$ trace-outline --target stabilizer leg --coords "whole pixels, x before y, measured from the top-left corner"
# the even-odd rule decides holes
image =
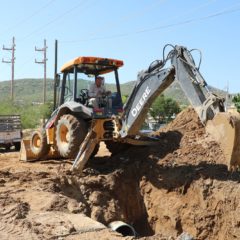
[[[71,171],[80,173],[81,174],[83,169],[85,165],[89,159],[95,148],[95,147],[99,142],[98,138],[96,138],[96,133],[93,131],[92,131],[88,133],[83,143],[81,144],[79,152],[77,156],[74,161]]]

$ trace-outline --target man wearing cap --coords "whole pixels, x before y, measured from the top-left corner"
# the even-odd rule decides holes
[[[89,101],[90,105],[94,106],[92,107],[95,108],[99,108],[99,104],[101,99],[102,98],[111,94],[111,91],[107,91],[104,85],[104,77],[100,76],[98,76],[95,78],[95,82],[92,84],[90,86],[88,94],[90,98]],[[111,109],[111,99],[109,99],[108,102],[110,106],[109,106]]]

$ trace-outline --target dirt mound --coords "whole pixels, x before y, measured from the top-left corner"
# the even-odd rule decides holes
[[[158,145],[150,147],[131,147],[127,150],[119,153],[113,157],[109,156],[104,157],[100,155],[90,160],[85,168],[82,176],[74,175],[69,172],[70,164],[66,162],[50,161],[52,162],[19,163],[17,155],[0,155],[0,230],[0,237],[13,236],[12,239],[55,239],[59,238],[70,239],[125,239],[95,223],[90,223],[96,228],[83,228],[78,225],[83,214],[107,226],[110,222],[118,220],[125,222],[133,226],[140,238],[149,240],[160,239],[240,239],[240,209],[238,201],[240,194],[239,188],[240,176],[238,172],[232,173],[228,171],[226,166],[222,164],[224,157],[218,144],[211,139],[206,133],[194,110],[189,108],[178,115],[176,119],[164,128],[154,133],[159,139]],[[101,145],[100,152],[107,152]]]
[[[168,144],[174,144],[179,143],[179,148],[172,153],[176,163],[179,164],[193,164],[193,165],[205,162],[209,164],[220,163],[224,163],[224,157],[219,145],[214,141],[212,137],[205,132],[205,129],[197,115],[194,109],[188,108],[179,114],[178,114],[176,118],[169,124],[164,128],[159,130],[156,134],[160,135],[169,134],[169,132],[175,132],[180,136],[179,139],[172,139],[168,140]],[[171,158],[164,158],[163,161],[170,161],[171,163]]]
[[[161,132],[162,130],[166,132],[167,131],[177,130],[181,132],[182,134],[186,132],[198,130],[197,131],[199,134],[201,131],[205,132],[202,123],[201,123],[199,118],[194,109],[190,107],[179,113],[175,119],[162,129],[161,128]]]

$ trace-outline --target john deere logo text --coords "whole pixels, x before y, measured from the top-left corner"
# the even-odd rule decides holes
[[[144,92],[142,96],[136,106],[132,109],[131,113],[134,118],[143,106],[146,101],[148,96],[151,91],[151,90],[147,85],[147,87]]]

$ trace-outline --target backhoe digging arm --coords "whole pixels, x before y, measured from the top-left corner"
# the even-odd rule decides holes
[[[139,131],[153,102],[159,94],[163,92],[174,80],[178,81],[183,91],[191,104],[197,113],[203,125],[207,125],[206,130],[220,145],[225,156],[226,164],[230,170],[240,166],[240,119],[239,115],[235,116],[225,112],[224,100],[211,92],[208,88],[207,84],[203,77],[199,71],[199,67],[196,67],[194,60],[191,54],[192,50],[188,50],[184,47],[180,46],[165,45],[163,52],[163,60],[161,61],[157,60],[151,64],[148,70],[142,72],[138,75],[138,79],[134,88],[126,104],[125,103],[122,119],[122,127],[120,134],[122,138],[127,138],[139,134]],[[164,50],[169,46],[173,48],[168,54],[166,60],[164,56]],[[166,64],[170,60],[172,66],[165,68]]]
[[[171,47],[174,49],[170,51],[166,59],[154,61],[147,70],[140,73],[136,84],[127,102],[124,107],[124,113],[122,118],[123,122],[121,133],[122,137],[137,135],[153,102],[174,80],[178,81],[187,98],[198,114],[201,121],[205,126],[206,121],[213,118],[218,112],[224,112],[223,100],[209,91],[206,83],[198,69],[195,65],[191,52],[184,47],[180,46]],[[164,68],[169,60],[171,61],[171,66],[167,68]]]

